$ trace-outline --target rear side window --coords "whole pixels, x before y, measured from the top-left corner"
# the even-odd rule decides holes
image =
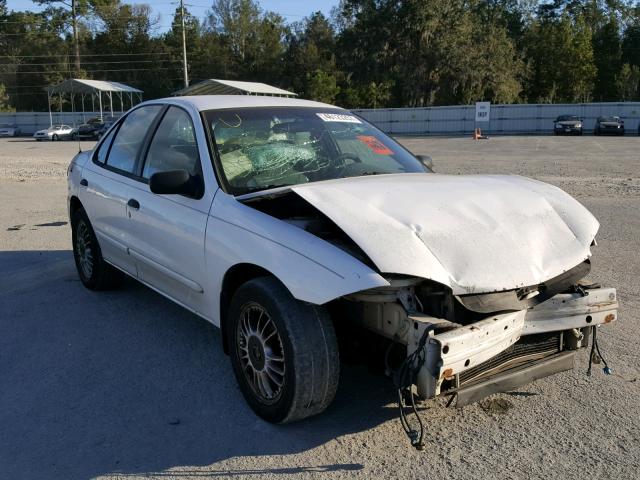
[[[104,164],[106,160],[108,151],[112,141],[115,131],[116,130],[112,130],[105,139],[100,146],[96,157],[96,161],[102,164]]]
[[[155,118],[162,108],[160,105],[151,105],[136,109],[127,116],[121,125],[115,137],[107,159],[107,165],[128,173],[134,173],[136,158],[150,126]]]
[[[194,129],[191,119],[185,111],[176,107],[170,107],[161,121],[149,147],[143,172],[143,177],[147,179],[157,172],[182,169],[195,176],[199,173],[199,158]]]

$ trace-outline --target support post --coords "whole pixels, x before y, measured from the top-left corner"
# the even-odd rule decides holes
[[[185,89],[189,86],[188,71],[187,61],[186,44],[185,21],[184,6],[184,1],[180,0],[180,1],[182,32],[183,61],[184,85]]]
[[[53,124],[52,120],[51,101],[51,94],[50,90],[47,90],[48,106],[50,122],[50,128]]]
[[[112,92],[108,91],[110,92],[107,92],[109,97],[110,107],[111,117],[113,117],[113,107]]]
[[[98,91],[99,99],[100,118],[102,121],[103,119],[103,111],[102,102],[101,91]]]

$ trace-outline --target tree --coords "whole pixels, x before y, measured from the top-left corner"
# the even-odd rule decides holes
[[[593,45],[594,63],[597,70],[594,89],[594,98],[599,101],[613,101],[617,99],[616,78],[620,71],[622,52],[621,48],[620,29],[616,15],[612,14],[604,25],[598,29],[593,38]]]
[[[619,94],[618,98],[622,101],[635,101],[640,100],[640,67],[636,65],[631,66],[631,65],[625,63],[616,77],[616,87]]]
[[[547,18],[534,22],[527,38],[526,56],[529,60],[530,74],[527,84],[527,95],[529,100],[546,103],[567,102],[582,102],[590,100],[596,73],[591,42],[591,31],[581,15],[574,20],[565,12],[559,19]]]
[[[309,99],[315,100],[320,102],[329,103],[333,103],[340,90],[340,89],[337,85],[336,78],[331,74],[318,69],[312,74],[308,80],[308,86],[307,90]]]
[[[9,96],[6,93],[6,88],[4,84],[0,83],[0,112],[14,112],[15,108],[12,107],[9,102],[10,102]]]

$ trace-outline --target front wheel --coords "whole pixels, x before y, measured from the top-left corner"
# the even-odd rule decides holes
[[[272,277],[261,277],[243,284],[234,295],[229,310],[227,335],[233,369],[241,390],[247,402],[257,415],[272,423],[287,423],[318,414],[325,410],[334,398],[337,388],[339,376],[339,358],[336,337],[330,318],[323,308],[296,300],[278,280]]]
[[[113,288],[119,285],[123,275],[121,272],[104,261],[98,241],[87,215],[83,208],[79,208],[73,213],[72,220],[72,238],[74,259],[79,276],[84,286],[92,290],[103,290]]]
[[[57,141],[59,138],[57,134],[54,134],[52,137],[52,141]]]

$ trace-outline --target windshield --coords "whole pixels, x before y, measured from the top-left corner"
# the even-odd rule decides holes
[[[579,121],[579,117],[575,116],[567,115],[561,115],[563,116],[559,116],[556,121]]]
[[[425,172],[423,165],[405,149],[370,124],[348,112],[334,109],[301,107],[257,107],[206,111],[205,116],[219,153],[223,175],[233,194],[241,194],[278,187],[339,178],[392,173]]]
[[[621,119],[619,117],[615,117],[615,116],[613,117],[600,117],[598,120],[598,121],[603,122],[617,122]]]

